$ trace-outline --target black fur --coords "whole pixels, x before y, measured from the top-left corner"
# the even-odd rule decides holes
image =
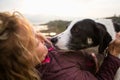
[[[103,53],[106,48],[111,40],[112,40],[112,38],[108,32],[107,32],[106,28],[103,24],[94,22],[95,21],[90,19],[86,19],[78,22],[72,27],[71,32],[72,36],[68,45],[70,49],[74,50],[78,50],[86,48],[93,47],[99,45],[99,50],[98,48],[99,53]],[[115,28],[114,26],[116,32],[119,32],[120,30],[120,25],[119,25],[115,23],[114,24]],[[88,41],[86,41],[88,37],[91,38],[92,38],[93,42],[93,43],[89,45],[90,44],[85,43]]]

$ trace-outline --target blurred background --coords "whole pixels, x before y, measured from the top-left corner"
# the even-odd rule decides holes
[[[120,23],[120,0],[0,0],[0,12],[8,11],[12,12],[14,11],[18,11],[22,13],[34,26],[34,28],[37,32],[41,31],[44,35],[49,36],[53,36],[60,33],[60,32],[64,31],[69,24],[73,19],[80,18],[78,19],[87,18],[92,18],[90,19],[97,18],[107,18],[111,19],[115,22],[116,22]]]

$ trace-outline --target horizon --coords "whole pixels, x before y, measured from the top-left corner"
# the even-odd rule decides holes
[[[66,20],[66,19],[70,19],[71,20],[75,18],[101,18],[110,17],[116,15],[120,15],[120,4],[119,6],[120,0],[110,0],[112,1],[108,0],[49,0],[51,1],[47,0],[0,0],[0,10],[1,12],[6,11],[14,12],[12,11],[18,11],[25,15],[25,16],[31,18],[28,16],[37,16],[37,14],[40,19],[41,17],[41,20],[39,21],[43,22],[41,21],[46,22],[44,21],[46,18],[46,21],[57,19],[61,19],[62,18]],[[36,20],[37,22],[37,19]]]
[[[65,17],[55,16],[51,15],[53,16],[47,15],[48,16],[44,15],[28,15],[24,14],[24,15],[29,21],[30,19],[30,23],[31,22],[34,24],[43,24],[47,23],[51,21],[60,20],[67,21],[71,21],[77,19],[86,19],[83,17]],[[120,15],[114,15],[110,16],[102,17],[104,18],[115,17],[113,16],[119,17]],[[90,19],[100,19],[98,18],[87,18]]]

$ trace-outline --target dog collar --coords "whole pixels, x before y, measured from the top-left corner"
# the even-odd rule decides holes
[[[103,53],[104,57],[107,57],[109,53],[110,52],[106,49],[106,51],[105,49]]]

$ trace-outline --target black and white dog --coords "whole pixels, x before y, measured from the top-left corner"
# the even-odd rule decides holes
[[[72,21],[65,31],[57,35],[51,39],[52,43],[59,49],[68,50],[79,50],[92,47],[99,46],[98,51],[99,53],[103,53],[104,51],[107,47],[110,42],[115,39],[115,34],[120,31],[120,25],[116,23],[113,23],[111,19],[84,19],[82,20],[76,20]],[[120,76],[118,79],[116,77],[115,80],[120,80]],[[120,74],[120,70],[119,73],[117,74]]]
[[[57,48],[65,50],[78,50],[86,48],[93,47],[99,45],[99,53],[102,53],[106,48],[110,41],[115,38],[115,34],[120,31],[120,25],[117,24],[112,22],[112,20],[108,19],[100,19],[96,20],[88,19],[84,19],[82,20],[76,20],[72,22],[71,23],[65,31],[57,35],[53,38],[51,40]]]

